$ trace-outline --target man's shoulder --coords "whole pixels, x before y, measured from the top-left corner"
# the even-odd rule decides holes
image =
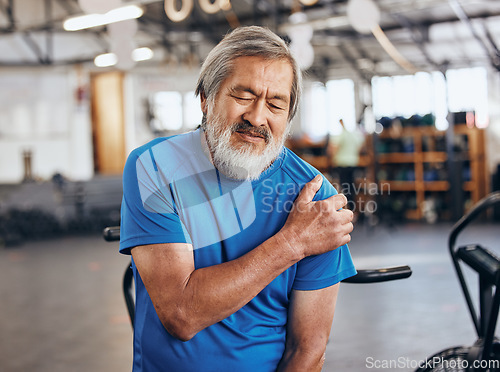
[[[322,173],[313,166],[301,158],[288,148],[285,148],[284,160],[282,165],[282,169],[291,179],[294,182],[301,188],[307,183],[311,181],[315,176]],[[336,191],[329,181],[324,176],[324,181],[319,193],[315,199],[322,199],[337,193]]]
[[[285,147],[284,150],[283,162],[282,167],[283,171],[287,173],[295,182],[301,183],[307,182],[313,178],[320,173],[317,169],[294,153],[294,152],[289,149]]]
[[[196,131],[165,137],[156,138],[132,151],[128,157],[123,174],[134,174],[138,172],[151,175],[156,173],[160,170],[163,176],[170,176],[174,173],[189,159],[196,155],[197,151],[196,146]]]
[[[144,144],[134,149],[131,153],[131,157],[139,157],[146,152],[153,151],[166,150],[170,148],[177,151],[181,150],[187,150],[192,147],[193,139],[195,132],[188,132],[186,133],[178,134],[170,136],[164,137],[159,137],[155,138]]]

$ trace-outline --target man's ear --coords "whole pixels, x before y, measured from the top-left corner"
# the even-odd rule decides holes
[[[201,109],[204,115],[208,114],[207,113],[207,100],[206,96],[204,92],[201,92],[200,95],[200,103]]]

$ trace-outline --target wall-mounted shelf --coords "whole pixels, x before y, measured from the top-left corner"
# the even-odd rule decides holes
[[[406,218],[411,219],[422,219],[425,213],[424,209],[425,202],[431,200],[442,219],[450,218],[450,205],[457,201],[451,200],[450,193],[453,182],[450,178],[449,164],[450,156],[447,151],[446,132],[437,130],[433,127],[408,127],[397,130],[389,128],[379,135],[375,135],[375,160],[377,171],[377,181],[380,188],[390,189],[389,195],[381,195],[381,203],[390,209],[392,208]],[[461,191],[465,193],[466,207],[480,200],[487,192],[487,178],[485,164],[484,131],[477,128],[470,128],[465,125],[456,125],[454,128],[453,159],[460,164]],[[400,198],[400,202],[393,201]]]

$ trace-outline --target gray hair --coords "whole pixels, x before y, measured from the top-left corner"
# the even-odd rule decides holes
[[[296,113],[301,92],[301,84],[302,78],[300,69],[283,39],[268,29],[257,26],[246,26],[237,28],[225,36],[221,42],[214,47],[205,60],[202,66],[196,89],[196,95],[204,94],[209,104],[213,104],[223,81],[232,73],[234,60],[239,57],[250,56],[257,56],[269,60],[287,60],[291,65],[293,72],[293,80],[291,89],[288,121],[291,121]]]

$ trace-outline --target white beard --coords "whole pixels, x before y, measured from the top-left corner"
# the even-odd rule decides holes
[[[286,131],[280,139],[275,139],[269,131],[269,140],[265,148],[261,154],[256,154],[254,145],[250,143],[242,143],[240,149],[233,148],[230,143],[231,136],[234,132],[235,124],[228,126],[221,117],[217,116],[203,126],[205,132],[207,144],[212,156],[213,163],[217,169],[228,177],[233,179],[250,181],[258,179],[262,172],[266,170],[278,156],[281,152],[289,130],[288,125]]]

